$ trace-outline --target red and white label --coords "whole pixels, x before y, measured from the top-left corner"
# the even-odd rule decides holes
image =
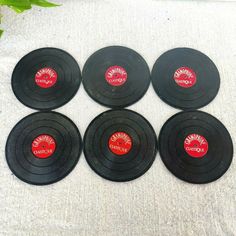
[[[36,157],[44,159],[50,157],[54,152],[56,148],[56,143],[52,136],[44,134],[42,134],[35,138],[32,143],[32,152]]]
[[[56,71],[51,68],[47,67],[46,69],[46,67],[41,69],[36,73],[35,78],[35,82],[39,87],[44,88],[49,88],[53,86],[57,81],[58,76]]]
[[[123,67],[115,65],[108,68],[105,74],[105,78],[108,83],[113,86],[120,86],[124,84],[127,80],[128,75],[127,74],[126,70]]]
[[[177,84],[181,87],[185,88],[189,88],[196,84],[197,78],[195,73],[191,68],[185,67],[181,67],[175,71],[174,75],[174,79]]]
[[[184,144],[184,148],[188,155],[195,158],[200,158],[207,154],[208,148],[208,143],[206,139],[202,136],[198,134],[189,134],[185,139]]]
[[[110,136],[108,146],[109,144],[109,150],[110,148],[111,152],[117,155],[124,155],[128,153],[132,147],[132,140],[130,136],[127,133],[123,132],[115,132]]]

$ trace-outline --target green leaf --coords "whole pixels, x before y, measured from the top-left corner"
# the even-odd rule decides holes
[[[23,11],[31,9],[31,4],[29,0],[0,0],[0,5],[5,5],[9,7],[14,10],[14,11],[18,13],[22,13]]]
[[[0,39],[4,31],[1,29],[0,30]]]
[[[28,0],[0,0],[0,5],[12,6],[17,7],[28,9],[30,9],[31,5],[30,1]]]
[[[52,3],[45,0],[30,0],[30,3],[33,5],[35,5],[43,7],[52,7],[61,6],[58,4]]]
[[[20,13],[26,10],[28,10],[32,8],[31,5],[35,5],[43,7],[52,7],[59,6],[59,4],[52,3],[48,1],[44,0],[0,0],[0,5],[5,5],[11,8],[18,13]]]
[[[10,6],[9,7],[15,11],[17,13],[21,13],[25,11],[26,10],[28,10],[32,8],[30,7],[26,7],[28,8],[24,7],[20,7]]]
[[[44,0],[0,0],[0,6],[7,6],[13,10],[18,13],[21,13],[32,8],[32,5],[35,5],[43,7],[52,7],[61,6],[58,4],[52,3],[48,1]],[[4,31],[1,28],[0,31],[0,37],[1,37]],[[2,16],[0,14],[0,25],[1,23],[1,18]]]
[[[0,30],[0,39],[4,31],[1,29]],[[0,25],[1,23],[1,22],[3,15],[0,14]]]

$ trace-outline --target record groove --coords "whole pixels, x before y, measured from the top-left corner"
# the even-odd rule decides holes
[[[187,111],[178,113],[167,120],[167,121],[162,128],[159,137],[159,149],[162,160],[167,168],[177,177],[187,182],[199,184],[212,182],[221,177],[228,169],[231,163],[233,155],[233,144],[230,135],[224,125],[214,117],[205,112],[197,111]]]
[[[12,88],[14,93],[20,102],[21,101],[24,105],[37,110],[51,110],[62,106],[71,100],[74,96],[79,88],[81,81],[81,73],[78,64],[72,56],[63,50],[55,48],[42,48],[33,51],[26,55],[19,61],[14,70],[12,76]]]
[[[17,123],[10,133],[6,145],[6,159],[9,167],[14,174],[16,176],[23,181],[35,185],[44,185],[53,183],[60,180],[70,173],[77,163],[81,154],[82,146],[82,142],[80,134],[77,128],[73,122],[65,116],[59,113],[53,112],[37,112],[26,117]]]
[[[214,99],[218,92],[220,85],[220,76],[216,66],[209,57],[198,51],[190,48],[176,48],[166,52],[159,57],[155,63],[151,75],[153,87],[158,95],[163,101],[172,106],[183,110],[196,109],[202,107],[210,103]]]
[[[156,145],[156,136],[152,127],[148,121],[138,113],[128,110],[110,110],[103,113],[96,117],[90,124],[86,131],[84,138],[84,151],[86,159],[91,168],[99,175],[102,177],[112,181],[116,181],[120,182],[132,180],[144,174],[151,166],[155,158],[157,146]]]
[[[105,106],[113,108],[119,108],[128,106],[136,102],[144,96],[150,84],[150,72],[147,64],[143,58],[138,53],[131,49],[119,46],[110,46],[99,50],[89,57],[83,69],[82,75],[84,88],[92,99]]]

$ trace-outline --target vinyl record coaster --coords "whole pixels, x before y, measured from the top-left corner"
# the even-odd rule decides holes
[[[127,181],[132,180],[144,174],[150,167],[155,159],[156,151],[156,136],[152,127],[146,119],[137,113],[129,110],[111,110],[101,114],[92,121],[86,131],[84,139],[84,151],[87,162],[97,174],[109,180],[116,181]]]
[[[70,173],[77,163],[81,154],[82,146],[81,136],[77,128],[73,122],[65,116],[55,112],[39,112],[30,115],[22,119],[12,130],[8,138],[6,146],[6,160],[12,172],[21,180],[34,185],[44,185],[56,182],[63,178]]]
[[[159,138],[159,149],[162,160],[168,169],[177,177],[187,182],[199,184],[212,182],[221,177],[228,169],[231,163],[233,155],[233,144],[229,133],[222,123],[214,117],[204,112],[198,111],[188,111],[186,112],[181,112],[171,117],[164,125],[161,130]]]
[[[37,110],[51,110],[59,107],[71,100],[79,88],[81,81],[81,74],[79,66],[73,57],[66,52],[62,50],[54,48],[43,48],[34,51],[28,54],[21,59],[16,66],[13,72],[12,79],[12,87],[16,96],[24,105]]]
[[[220,84],[220,77],[217,68],[210,58],[196,50],[188,48],[176,48],[166,52],[158,58],[153,68],[151,77],[153,86],[156,92],[163,101],[172,106],[178,108],[185,110],[190,109],[196,109],[204,106],[211,102],[214,99],[218,92]]]
[[[119,46],[111,46],[99,50],[92,55],[87,61],[83,69],[82,78],[83,76],[83,85],[89,96],[99,103],[108,107],[115,108],[125,107],[138,101],[146,92],[150,83],[150,72],[147,64],[143,58],[138,53],[131,49]]]

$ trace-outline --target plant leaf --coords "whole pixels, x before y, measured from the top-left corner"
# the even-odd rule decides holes
[[[0,30],[0,39],[4,31],[1,29]]]
[[[0,30],[0,39],[4,31],[1,29]],[[1,22],[3,15],[0,14],[0,25],[1,23]]]
[[[12,6],[17,7],[29,9],[27,8],[31,7],[31,4],[29,0],[0,0],[0,5]]]
[[[7,6],[13,10],[18,13],[21,13],[32,8],[31,4],[32,5],[35,5],[43,7],[50,7],[61,6],[58,4],[52,3],[48,1],[44,0],[0,0],[0,6]],[[0,31],[0,37],[1,37],[4,31],[1,28]],[[1,23],[1,18],[2,16],[0,14],[0,25]]]
[[[14,11],[18,13],[22,13],[23,11],[31,9],[31,4],[29,0],[0,0],[0,5],[5,5],[9,7],[14,10]]]
[[[30,3],[33,5],[35,5],[43,7],[50,7],[61,6],[58,4],[52,3],[45,0],[30,0]]]
[[[15,11],[17,13],[21,13],[25,11],[26,10],[28,10],[32,8],[30,7],[26,7],[28,8],[24,7],[20,7],[10,6],[9,7]]]
[[[31,9],[33,7],[30,5],[35,5],[43,7],[52,7],[59,6],[58,4],[52,3],[45,0],[0,0],[0,5],[5,5],[9,7],[14,10],[14,11],[18,13],[22,13],[23,11]]]

